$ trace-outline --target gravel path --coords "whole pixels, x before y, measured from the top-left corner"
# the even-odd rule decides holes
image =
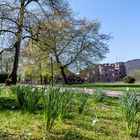
[[[106,95],[107,93],[107,96],[114,97],[118,97],[122,95],[122,91],[107,91]]]
[[[103,90],[106,91],[106,95],[110,97],[117,97],[121,96],[123,91],[111,91]],[[90,94],[94,94],[95,89],[94,91],[94,89],[90,89],[84,88],[83,89],[79,88],[67,88],[65,89],[76,91],[84,91],[86,93]]]

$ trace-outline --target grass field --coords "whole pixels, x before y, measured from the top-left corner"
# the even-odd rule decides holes
[[[130,90],[139,90],[140,92],[140,83],[131,84],[119,83],[86,83],[82,84],[79,84],[65,85],[65,87],[81,88],[86,88],[95,89],[99,89],[112,90],[116,90],[117,92],[117,90],[121,91],[122,90],[126,90],[127,86]]]
[[[127,135],[125,128],[125,122],[119,104],[119,98],[113,98],[105,97],[103,103],[95,103],[92,96],[89,98],[82,114],[80,116],[77,112],[75,106],[73,107],[73,111],[69,117],[64,120],[64,122],[56,121],[53,127],[50,132],[45,131],[44,126],[45,122],[44,121],[44,113],[42,109],[39,109],[32,113],[28,113],[19,108],[18,103],[14,94],[12,94],[10,90],[4,88],[0,95],[0,140],[56,140],[140,140],[140,132],[137,138]]]

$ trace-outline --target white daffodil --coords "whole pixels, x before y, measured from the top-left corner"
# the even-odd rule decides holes
[[[126,91],[129,91],[129,87],[128,88],[127,86]]]
[[[15,109],[15,106],[11,106],[11,109]]]
[[[92,126],[96,126],[94,125],[100,120],[96,119],[94,120],[92,120]]]
[[[32,88],[32,92],[36,91],[35,90],[35,88]]]

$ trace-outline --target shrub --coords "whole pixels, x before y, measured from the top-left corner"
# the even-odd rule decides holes
[[[126,83],[135,83],[136,80],[134,80],[136,79],[130,76],[127,76],[123,78],[123,81]]]
[[[137,118],[137,114],[140,110],[140,104],[139,100],[138,95],[136,92],[132,91],[126,91],[120,98],[120,102],[123,114],[127,124],[126,126],[127,132],[128,134],[132,134],[133,128],[135,126],[136,126],[135,122]],[[138,127],[139,129],[139,126]]]
[[[6,73],[1,73],[0,76],[0,83],[5,83],[7,78],[8,78],[8,74]]]
[[[97,89],[99,90],[95,90],[94,95],[93,95],[95,103],[102,102],[103,102],[103,100],[106,96],[106,95],[105,91],[101,90]]]

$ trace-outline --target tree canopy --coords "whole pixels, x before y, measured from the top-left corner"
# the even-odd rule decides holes
[[[78,68],[85,67],[88,65],[92,65],[99,61],[103,59],[108,51],[108,46],[107,41],[111,38],[109,37],[111,36],[100,33],[100,23],[97,21],[88,21],[85,19],[76,19],[70,15],[63,15],[63,16],[58,13],[54,12],[56,13],[53,13],[44,20],[41,22],[39,26],[36,26],[34,30],[39,30],[40,34],[37,36],[36,40],[33,40],[33,44],[39,47],[41,51],[45,52],[47,57],[50,54],[54,56],[56,60],[56,62],[62,64],[60,67],[61,72],[64,78],[66,83],[67,83],[66,77],[64,71],[65,68],[75,69]]]
[[[85,67],[103,59],[108,51],[108,42],[107,42],[110,38],[110,36],[105,34],[100,33],[100,24],[97,20],[91,21],[84,19],[78,19],[74,17],[72,12],[69,7],[68,2],[63,0],[2,0],[0,3],[0,44],[1,42],[0,55],[1,55],[6,51],[14,51],[13,58],[13,64],[11,72],[7,80],[7,84],[16,84],[17,80],[17,71],[19,62],[20,52],[30,41],[33,45],[38,46],[40,53],[34,55],[35,62],[41,62],[38,67],[47,66],[41,69],[48,69],[49,71],[47,64],[44,64],[42,57],[45,57],[47,59],[51,56],[55,57],[55,61],[56,65],[61,73],[66,83],[68,82],[66,78],[65,69],[70,69],[74,71],[82,68],[80,67]]]
[[[20,50],[23,45],[24,47],[25,40],[29,38],[31,38],[36,35],[34,33],[33,35],[30,31],[36,24],[40,22],[40,20],[44,19],[51,10],[56,11],[63,12],[61,13],[66,12],[67,4],[68,3],[61,0],[4,0],[0,1],[0,37],[1,49],[0,54],[1,54],[5,51],[10,51],[12,48],[15,51],[13,64],[12,71],[8,78],[7,83],[11,84],[15,84],[17,81],[17,71],[19,62]]]

